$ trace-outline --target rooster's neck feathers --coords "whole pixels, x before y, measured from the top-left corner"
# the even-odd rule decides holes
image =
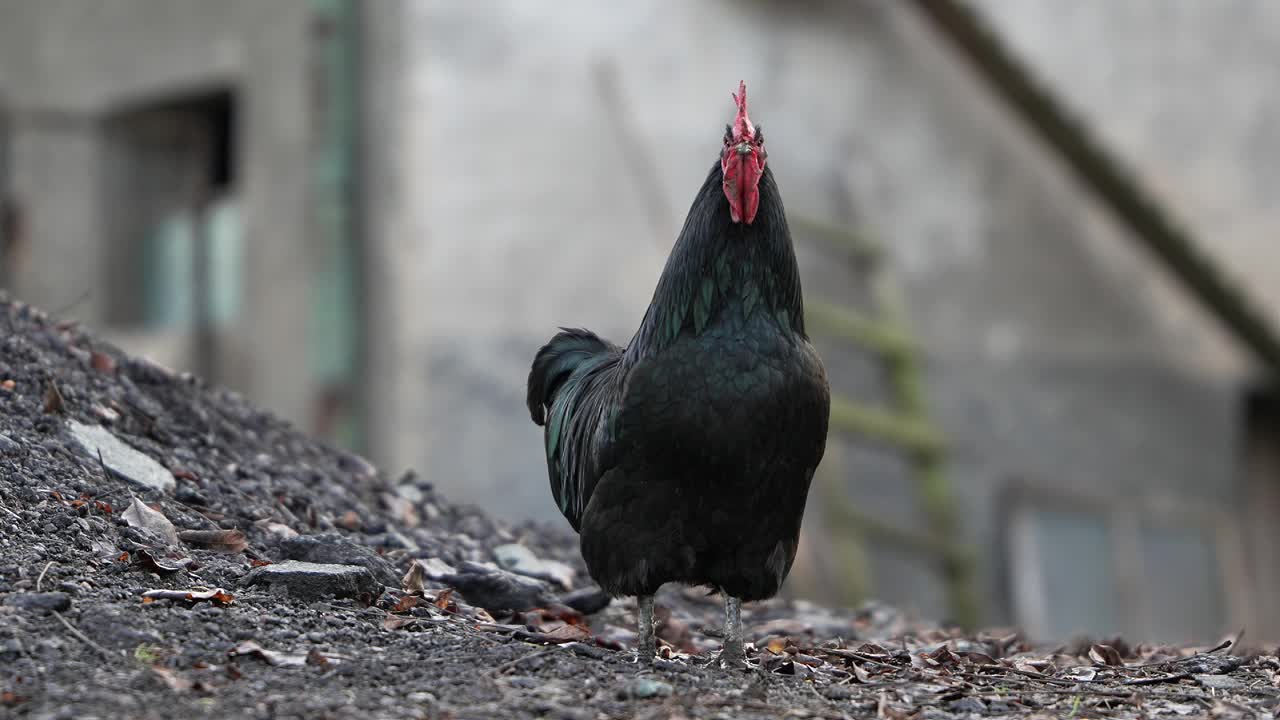
[[[728,203],[721,189],[722,172],[718,162],[712,169],[694,201],[678,239],[670,255],[641,326],[625,353],[629,364],[669,346],[682,336],[698,336],[711,329],[764,317],[784,330],[805,337],[799,273],[781,199],[769,168],[760,180],[760,206],[756,221],[749,225],[731,221]]]

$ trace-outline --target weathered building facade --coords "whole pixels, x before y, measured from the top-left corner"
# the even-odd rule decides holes
[[[54,311],[63,311],[168,364],[197,370],[251,394],[291,419],[310,425],[317,414],[317,378],[344,359],[315,338],[342,332],[315,321],[317,305],[330,317],[351,312],[350,292],[336,301],[325,296],[345,281],[333,268],[346,237],[334,238],[345,196],[329,192],[341,167],[343,109],[335,109],[329,97],[343,92],[342,55],[344,4],[335,2],[121,2],[101,4],[7,1],[0,3],[0,140],[5,201],[14,220],[0,264],[15,294]]]

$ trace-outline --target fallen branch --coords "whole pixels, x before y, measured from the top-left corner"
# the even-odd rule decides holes
[[[1194,673],[1186,672],[1182,672],[1155,677],[1131,679],[1123,681],[1121,684],[1127,686],[1137,686],[1161,684],[1168,682],[1176,682],[1185,679],[1191,679]]]

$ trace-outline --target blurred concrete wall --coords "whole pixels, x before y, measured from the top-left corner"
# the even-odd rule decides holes
[[[126,0],[88,4],[71,0],[0,0],[0,97],[9,108],[11,186],[25,218],[26,244],[22,265],[8,269],[18,297],[93,324],[110,334],[113,328],[103,326],[112,284],[113,255],[127,252],[107,241],[118,210],[109,204],[110,183],[123,181],[110,174],[107,165],[111,149],[103,124],[112,113],[196,91],[226,88],[234,94],[240,107],[238,162],[245,182],[237,191],[242,202],[246,243],[245,283],[247,312],[230,338],[239,346],[228,353],[253,371],[222,378],[285,416],[302,423],[311,407],[304,352],[310,266],[306,204],[308,195],[310,11],[307,0],[254,1]],[[192,366],[183,349],[165,339],[150,341],[126,332],[118,337],[135,351],[151,351],[180,366]]]
[[[1277,66],[1280,61],[1280,4],[1250,0],[1129,0],[1119,3],[1097,0],[1064,3],[1044,0],[1010,3],[997,0],[976,0],[975,4],[1008,43],[1140,176],[1147,187],[1200,237],[1240,283],[1259,299],[1274,323],[1280,324],[1280,195],[1280,94],[1275,92]]]

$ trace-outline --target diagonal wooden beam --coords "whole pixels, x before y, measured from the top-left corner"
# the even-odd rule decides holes
[[[1116,158],[1033,76],[964,0],[911,0],[932,26],[960,52],[1011,110],[1072,171],[1080,182],[1197,298],[1225,328],[1242,342],[1271,374],[1280,375],[1280,337],[1266,316],[1256,309],[1245,292],[1231,283],[1190,232],[1176,223]]]

